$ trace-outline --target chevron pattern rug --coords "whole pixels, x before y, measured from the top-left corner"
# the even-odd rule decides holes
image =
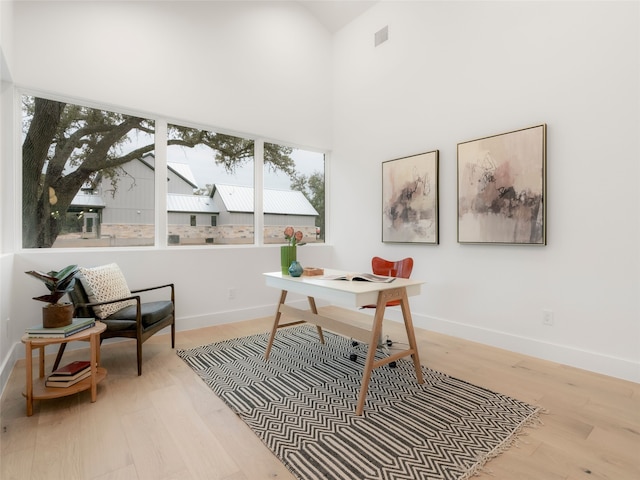
[[[325,331],[325,345],[319,343],[315,326],[304,325],[282,329],[277,333],[269,361],[263,359],[269,333],[224,341],[187,350],[178,350],[178,354],[228,406],[236,412],[299,480],[357,480],[400,479],[459,480],[470,478],[489,460],[508,448],[522,429],[536,421],[539,408],[423,367],[425,383],[421,385],[416,382],[414,366],[409,359],[398,361],[396,368],[380,367],[373,371],[363,416],[356,416],[355,411],[366,352],[360,352],[357,362],[348,359],[354,348],[349,339]]]

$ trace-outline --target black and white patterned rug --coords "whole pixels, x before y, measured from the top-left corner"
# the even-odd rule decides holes
[[[536,421],[539,408],[423,367],[424,384],[417,384],[411,359],[397,361],[397,369],[384,366],[373,371],[363,415],[356,417],[355,412],[361,381],[365,352],[355,362],[348,359],[354,348],[348,338],[326,332],[324,346],[319,342],[315,326],[303,325],[278,330],[268,362],[263,358],[269,333],[224,341],[177,352],[226,404],[238,414],[297,478],[305,480],[425,479],[460,480],[469,478],[489,460],[508,448],[522,428]]]

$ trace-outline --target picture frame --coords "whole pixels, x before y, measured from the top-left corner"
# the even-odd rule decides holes
[[[458,199],[457,209],[458,223],[457,234],[459,243],[527,245],[546,245],[546,183],[546,123],[531,127],[460,143],[457,146],[457,165]]]
[[[439,244],[439,180],[439,150],[432,151],[382,162],[382,242],[391,243],[406,243]]]

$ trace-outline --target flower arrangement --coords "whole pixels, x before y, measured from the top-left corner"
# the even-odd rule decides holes
[[[297,231],[296,230],[294,234],[294,228],[291,226],[287,226],[284,231],[285,238],[290,246],[301,245],[305,244],[300,242],[304,236],[302,231]]]

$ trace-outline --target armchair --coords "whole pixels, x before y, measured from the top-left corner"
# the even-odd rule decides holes
[[[142,344],[153,335],[166,327],[171,326],[171,347],[175,349],[175,291],[173,283],[129,291],[119,267],[115,263],[93,268],[80,268],[76,276],[77,280],[73,289],[68,294],[75,308],[75,317],[93,317],[107,325],[107,329],[100,335],[100,341],[110,338],[121,337],[135,339],[137,348],[137,363],[138,375],[142,374]],[[169,300],[143,302],[140,294],[161,289],[169,289]],[[66,344],[62,343],[54,365],[54,370],[58,367]]]

